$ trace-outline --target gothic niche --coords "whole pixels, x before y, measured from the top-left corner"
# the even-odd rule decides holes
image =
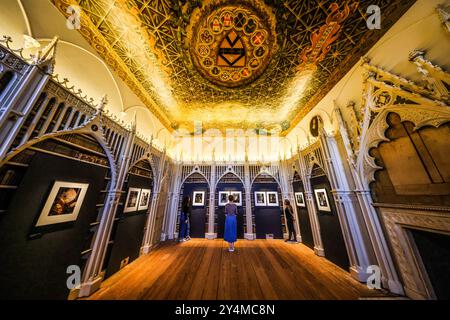
[[[375,203],[394,203],[450,206],[450,159],[447,154],[450,149],[450,123],[446,123],[437,128],[433,127],[424,127],[415,131],[415,124],[406,120],[402,122],[399,115],[391,112],[387,117],[388,128],[384,133],[389,142],[383,142],[376,148],[370,149],[370,155],[375,158],[376,164],[384,169],[375,172],[376,181],[371,184],[371,189]]]

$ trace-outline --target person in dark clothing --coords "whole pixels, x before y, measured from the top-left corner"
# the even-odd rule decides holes
[[[294,225],[295,218],[293,208],[288,199],[284,199],[284,212],[286,220],[288,231],[289,236],[287,240],[284,241],[288,242],[297,242],[296,233]],[[291,236],[293,236],[293,238],[291,241]]]
[[[191,218],[191,210],[190,201],[190,197],[188,197],[188,204],[186,210],[185,209],[186,215],[187,226],[186,229],[186,238],[185,236],[186,241],[191,240],[190,234]]]
[[[190,198],[191,197],[187,196],[183,198],[181,209],[180,218],[180,224],[179,241],[182,242],[187,241],[188,231],[188,227],[190,212]]]

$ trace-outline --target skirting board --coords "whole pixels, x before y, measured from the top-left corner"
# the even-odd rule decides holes
[[[217,238],[217,233],[205,233],[205,238],[209,240],[213,240]]]
[[[356,266],[352,266],[351,268],[350,266],[350,273],[353,278],[360,282],[365,283],[366,283],[368,278],[371,274],[369,274],[366,272],[365,272]]]
[[[151,247],[152,249],[153,245],[147,245],[142,247],[141,248],[141,255],[143,255],[147,254],[151,251]]]
[[[319,256],[323,257],[325,256],[324,249],[316,246],[315,245],[314,250],[315,254]]]
[[[79,297],[86,297],[91,295],[100,288],[101,282],[102,284],[103,277],[99,276],[92,281],[81,284],[79,293]]]
[[[244,236],[245,239],[248,240],[255,240],[256,238],[256,234],[252,233],[245,233]]]

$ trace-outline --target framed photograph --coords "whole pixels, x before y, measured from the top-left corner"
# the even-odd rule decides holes
[[[255,206],[266,206],[266,192],[255,192],[254,197],[255,195]]]
[[[326,189],[315,189],[314,191],[317,205],[319,210],[322,211],[332,212],[331,211],[331,209],[329,201],[327,195]]]
[[[47,199],[43,209],[36,224],[36,227],[67,222],[75,221],[78,215],[85,197],[89,184],[73,183],[68,182],[56,181],[53,186]]]
[[[231,191],[230,194],[233,195],[234,199],[234,203],[238,206],[242,206],[242,192],[238,191]]]
[[[303,192],[297,192],[296,191],[295,196],[296,205],[300,207],[306,207],[306,205]]]
[[[141,191],[139,203],[138,207],[138,211],[145,210],[147,210],[149,206],[150,200],[151,190],[149,189],[142,189]]]
[[[278,197],[278,192],[267,192],[267,206],[279,206]]]
[[[203,191],[194,191],[193,194],[193,206],[204,206],[205,204],[205,192]]]
[[[135,188],[129,188],[126,200],[125,202],[124,213],[137,211],[140,197],[141,189]]]
[[[228,197],[230,193],[229,191],[219,191],[219,198],[218,205],[221,206],[225,206],[228,202]]]

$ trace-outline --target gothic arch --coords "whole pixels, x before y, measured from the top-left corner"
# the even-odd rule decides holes
[[[389,126],[387,122],[388,113],[394,113],[398,114],[402,122],[407,121],[414,123],[415,127],[415,131],[423,127],[428,126],[438,127],[446,122],[450,121],[450,110],[445,107],[434,107],[426,105],[406,105],[397,105],[383,109],[375,118],[363,137],[358,157],[357,168],[362,179],[365,188],[369,188],[370,183],[375,181],[375,172],[381,168],[375,162],[375,160],[369,153],[372,148],[377,148],[382,141],[391,141],[384,135]]]
[[[200,169],[196,170],[195,169],[187,175],[181,182],[179,186],[178,194],[180,192],[181,188],[185,182],[188,178],[195,174],[199,174],[204,178],[208,185],[209,188],[210,186],[210,182],[208,178],[206,176]]]
[[[104,151],[106,156],[108,159],[109,169],[111,172],[111,182],[110,190],[114,190],[115,187],[117,174],[116,173],[116,166],[114,158],[112,154],[102,136],[96,133],[85,127],[84,127],[73,130],[65,130],[58,132],[54,132],[46,134],[38,138],[33,139],[24,144],[10,152],[0,163],[0,167],[17,155],[28,148],[32,147],[36,144],[51,138],[55,138],[66,135],[71,134],[86,134],[94,138]]]
[[[219,177],[218,178],[215,183],[215,188],[217,188],[217,186],[221,179],[227,175],[227,174],[231,174],[237,177],[241,182],[245,189],[245,184],[242,178],[233,170],[227,170]]]
[[[274,180],[278,185],[280,189],[281,190],[283,191],[282,185],[278,179],[271,173],[269,171],[263,170],[262,170],[255,176],[251,182],[250,186],[250,190],[252,189],[255,181],[259,176],[264,175],[268,175],[274,179]]]
[[[128,172],[132,167],[133,167],[137,165],[139,163],[143,161],[147,161],[150,165],[152,173],[152,178],[154,181],[157,174],[156,170],[155,165],[151,156],[149,157],[145,155],[144,156],[135,161],[134,163],[130,164]]]

